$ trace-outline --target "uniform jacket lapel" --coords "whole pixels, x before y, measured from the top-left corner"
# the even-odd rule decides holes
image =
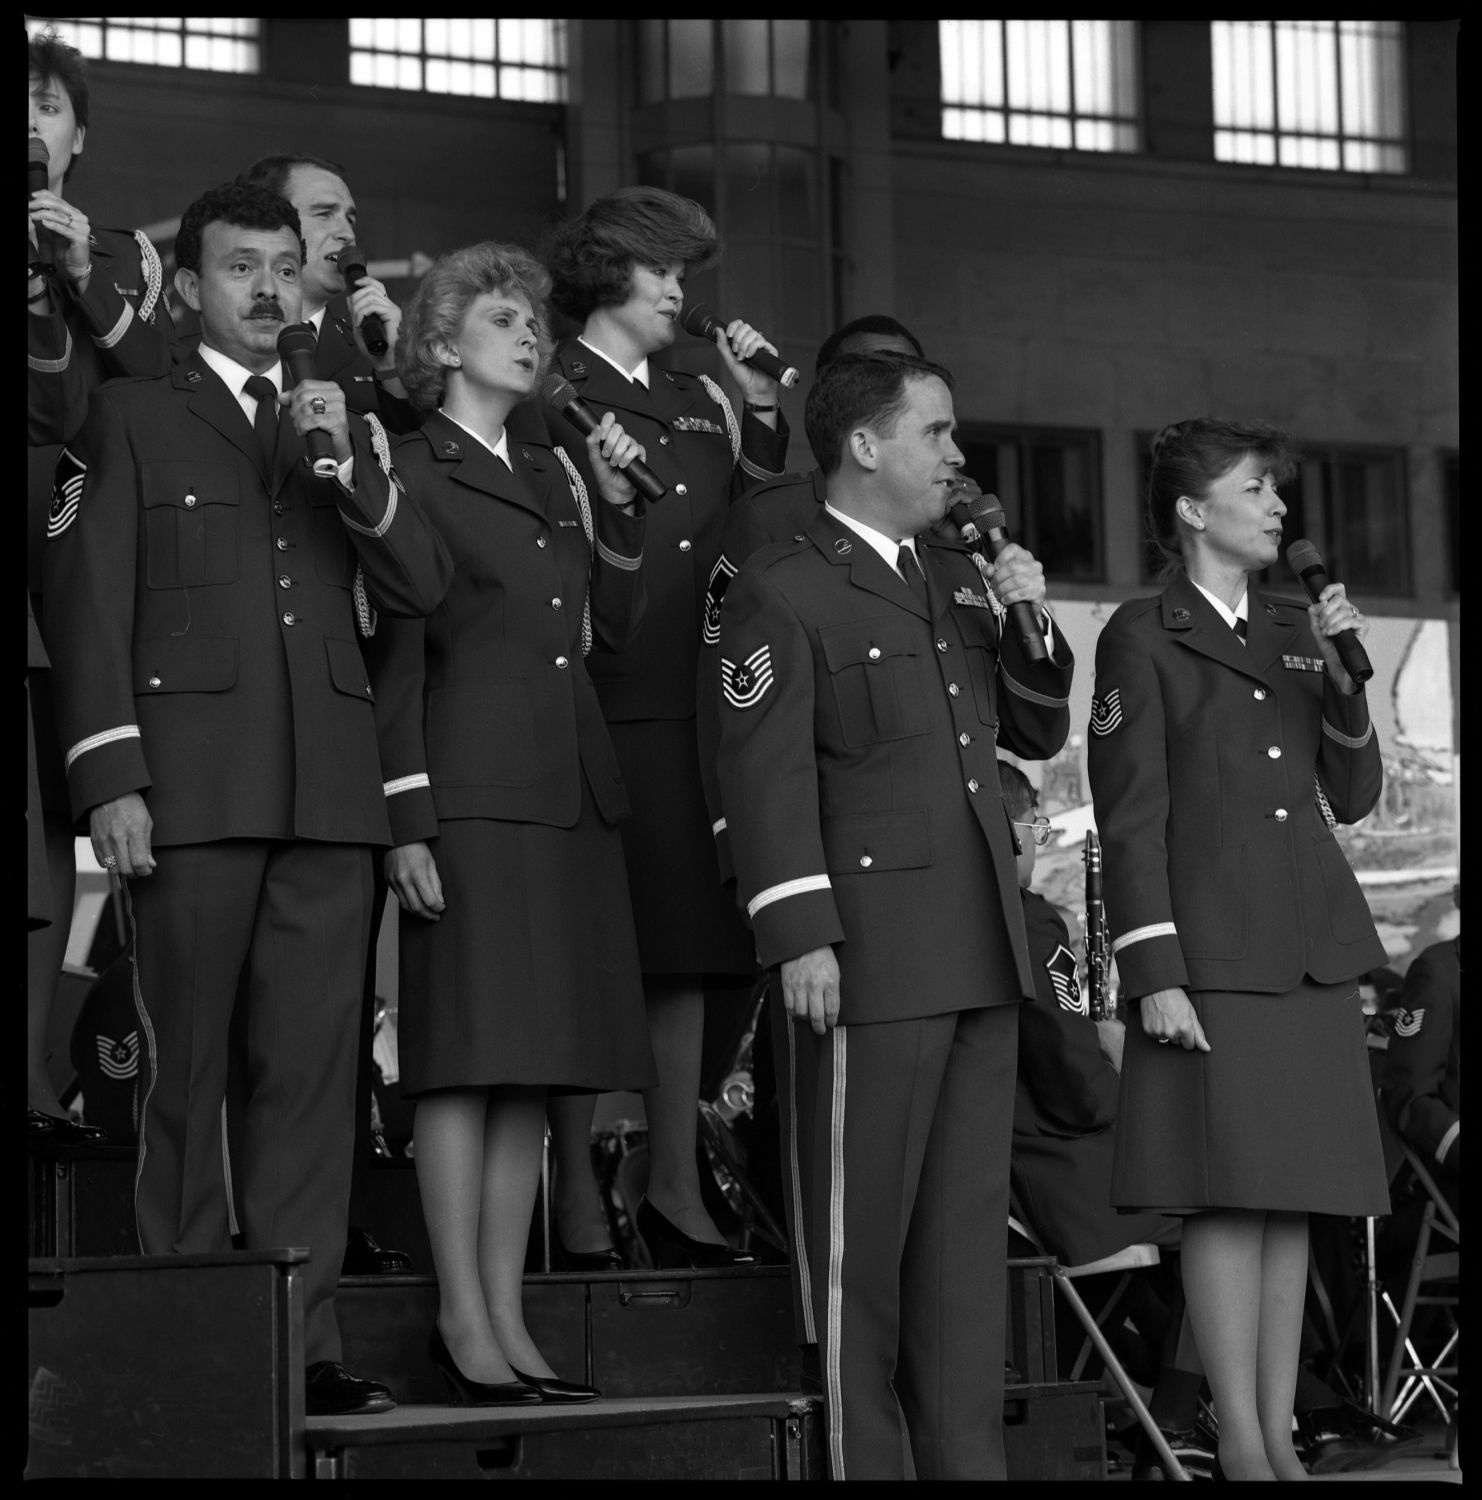
[[[516,464],[524,473],[514,472],[481,442],[440,414],[434,413],[423,426],[423,433],[439,458],[456,463],[452,476],[459,484],[530,511],[546,519],[547,513],[541,488],[524,462],[516,458]],[[518,447],[522,453],[531,451],[528,444],[519,445],[510,443],[512,459]]]
[[[360,357],[343,303],[337,298],[326,309],[316,347],[316,369],[320,379],[335,380],[343,370]]]
[[[1297,633],[1297,620],[1285,618],[1268,600],[1251,590],[1248,601],[1248,632],[1246,648],[1250,654],[1252,665],[1264,674],[1276,666],[1282,656],[1293,652]]]
[[[806,529],[810,538],[828,560],[837,566],[849,566],[851,584],[880,597],[897,607],[905,609],[930,622],[931,614],[927,607],[919,602],[906,584],[872,547],[825,510],[821,510],[811,518]]]
[[[1164,628],[1177,635],[1186,647],[1259,681],[1265,682],[1264,671],[1256,643],[1248,637],[1245,645],[1187,576],[1180,576],[1162,595],[1162,613]],[[1254,622],[1249,627],[1254,634]]]
[[[177,390],[188,392],[191,411],[218,431],[250,460],[266,484],[269,477],[264,471],[264,459],[259,449],[256,434],[233,393],[219,376],[206,365],[197,352],[193,352],[172,369],[172,380]]]

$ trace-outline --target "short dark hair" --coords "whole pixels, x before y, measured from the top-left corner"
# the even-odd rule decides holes
[[[1152,440],[1147,505],[1148,534],[1164,560],[1160,576],[1166,579],[1184,570],[1183,533],[1176,508],[1179,497],[1203,498],[1212,484],[1247,457],[1258,457],[1279,485],[1293,476],[1297,459],[1286,434],[1271,423],[1257,420],[1237,422],[1207,416],[1184,420],[1164,427]]]
[[[447,372],[438,355],[438,344],[451,341],[470,304],[484,292],[519,293],[527,298],[541,327],[538,374],[543,373],[552,349],[547,330],[545,301],[550,280],[539,260],[518,245],[483,242],[441,256],[421,279],[402,319],[396,353],[397,368],[412,404],[420,410],[435,410],[445,395]]]
[[[238,175],[237,181],[265,188],[287,198],[286,187],[293,169],[299,166],[308,166],[327,171],[348,183],[345,167],[337,163],[317,156],[298,154],[276,154],[260,158]]]
[[[925,351],[917,338],[901,323],[889,315],[868,313],[845,324],[831,333],[819,347],[815,361],[815,370],[821,370],[842,352],[860,352],[844,350],[844,344],[857,337],[875,334],[902,338],[912,346],[918,358],[925,358]]]
[[[190,205],[182,216],[175,243],[176,264],[181,268],[200,272],[203,231],[212,222],[222,222],[249,229],[271,231],[280,228],[290,228],[298,241],[301,256],[306,254],[298,215],[291,203],[276,192],[238,180],[222,184],[203,194]]]
[[[717,228],[699,203],[660,188],[637,186],[619,189],[596,200],[584,212],[556,228],[547,238],[543,257],[552,277],[551,302],[565,315],[581,323],[598,307],[622,305],[631,293],[633,267],[681,261],[690,272],[706,268],[720,256]]]
[[[954,380],[946,368],[926,360],[884,353],[838,355],[820,370],[805,404],[804,424],[810,446],[823,474],[832,475],[840,469],[849,432],[865,424],[888,437],[908,399],[910,381],[932,377],[939,378],[951,389]]]
[[[67,92],[77,125],[85,129],[90,122],[90,93],[86,60],[80,50],[64,42],[53,28],[48,28],[32,36],[28,36],[28,72],[37,74],[42,81],[59,83]],[[64,181],[70,178],[77,158],[74,153],[64,173]]]
[[[998,769],[1003,802],[1011,820],[1022,819],[1038,806],[1038,794],[1026,774],[1017,765],[999,758]]]

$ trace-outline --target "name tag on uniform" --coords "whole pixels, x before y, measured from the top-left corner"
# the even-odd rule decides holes
[[[1325,664],[1322,658],[1297,655],[1282,655],[1282,661],[1284,668],[1291,670],[1321,672],[1325,670]]]
[[[115,282],[115,289],[119,294],[130,297],[136,297],[140,296],[140,289],[136,287],[125,287]]]
[[[968,588],[964,587],[956,590],[953,596],[954,602],[968,606],[991,610],[992,606],[985,596],[975,593]]]
[[[725,435],[725,429],[714,421],[701,417],[676,417],[671,424],[675,431],[692,431],[705,432],[717,435]]]
[[[567,528],[576,528],[579,524],[578,520],[564,519],[558,519],[557,523],[558,527]]]

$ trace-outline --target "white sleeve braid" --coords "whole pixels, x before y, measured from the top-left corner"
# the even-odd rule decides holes
[[[139,316],[146,322],[152,322],[161,294],[163,278],[163,270],[160,256],[146,234],[141,230],[134,230],[134,238],[139,248],[142,266],[146,279],[145,293],[139,307]]]
[[[554,450],[565,470],[580,513],[583,530],[587,540],[590,555],[595,555],[596,539],[588,494],[581,474],[563,448],[558,445]],[[590,607],[590,582],[584,595],[582,625],[582,651],[584,657],[590,654],[593,640]]]
[[[740,461],[742,440],[740,426],[728,398],[718,384],[709,376],[701,374],[699,378],[707,392],[724,413],[730,438],[734,464]]]

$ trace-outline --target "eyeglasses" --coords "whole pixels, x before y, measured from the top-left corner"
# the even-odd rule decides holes
[[[1013,827],[1024,828],[1032,830],[1033,842],[1041,848],[1048,844],[1053,831],[1050,821],[1047,817],[1039,816],[1032,823],[1018,820],[1012,820]]]

